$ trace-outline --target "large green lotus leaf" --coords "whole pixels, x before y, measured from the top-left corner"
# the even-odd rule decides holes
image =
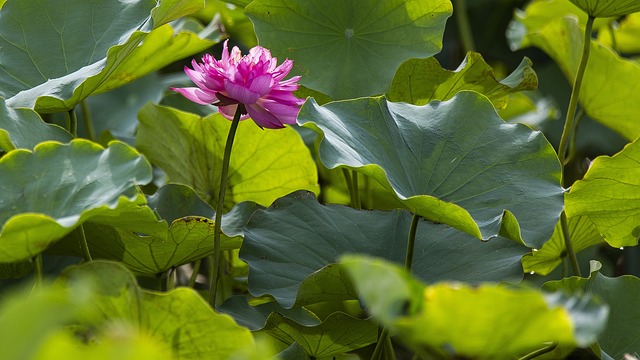
[[[202,118],[194,114],[183,112],[176,109],[151,104],[147,104],[139,113],[140,124],[135,145],[150,159],[152,163],[165,171],[172,182],[186,184],[196,190],[197,194],[210,204],[214,205],[217,201],[221,163],[225,144],[231,122],[218,113]],[[296,131],[290,127],[274,131],[263,131],[251,121],[244,121],[239,124],[234,143],[230,163],[227,193],[225,197],[225,208],[229,209],[233,204],[245,201],[252,201],[263,206],[268,206],[276,199],[296,190],[303,189],[317,192],[317,170],[309,151]]]
[[[9,151],[18,148],[23,148],[32,149],[39,143],[48,140],[54,140],[62,142],[69,142],[72,138],[71,134],[58,126],[50,124],[46,124],[36,112],[30,109],[13,109],[7,106],[4,99],[0,98],[0,150]]]
[[[523,268],[525,272],[535,273],[543,276],[548,274],[552,271],[566,259],[567,254],[564,237],[562,231],[560,222],[557,223],[551,239],[544,244],[541,249],[533,249],[532,253],[525,256],[522,259]],[[604,241],[591,221],[586,216],[568,217],[568,226],[574,253],[576,253],[593,246],[604,243]]]
[[[249,264],[248,286],[251,293],[256,296],[270,294],[283,306],[289,308],[294,305],[302,283],[312,274],[330,264],[337,262],[339,257],[347,253],[361,253],[385,258],[396,263],[404,263],[406,244],[412,216],[409,212],[402,210],[388,211],[371,211],[357,210],[339,205],[322,205],[311,195],[298,192],[277,200],[271,208],[255,212],[244,230],[245,237],[239,256]],[[413,265],[413,270],[417,277],[427,281],[454,280],[476,283],[483,281],[519,280],[523,275],[519,258],[529,249],[499,236],[488,242],[481,242],[471,236],[442,224],[420,221],[418,226]],[[307,288],[300,298],[301,302],[311,301],[313,292]],[[339,284],[340,277],[333,276],[332,282]],[[335,288],[339,294],[348,292]]]
[[[173,267],[185,264],[212,254],[213,250],[214,221],[210,219],[196,216],[191,216],[178,219],[173,222],[164,236],[157,236],[141,235],[132,231],[111,226],[92,223],[85,223],[84,228],[92,257],[123,262],[133,272],[140,275],[154,275],[159,274]],[[68,235],[49,251],[56,254],[75,255],[82,255],[81,249],[77,246],[79,239],[75,232]],[[228,250],[238,249],[242,242],[242,237],[229,237],[222,233],[221,242],[221,250]]]
[[[640,161],[640,140],[628,145],[620,152],[612,157],[604,156],[596,158],[582,180],[576,181],[566,197],[566,212],[569,217],[586,216],[595,226],[606,242],[615,247],[637,245],[640,234],[640,169],[638,165]]]
[[[265,327],[262,331],[287,344],[298,343],[308,356],[312,358],[330,357],[361,348],[376,342],[378,337],[378,323],[369,320],[356,318],[340,311],[332,314],[319,324],[310,326],[301,324],[278,313],[274,313],[269,316]]]
[[[249,330],[238,326],[231,317],[214,312],[208,304],[191,288],[179,288],[166,293],[160,293],[143,290],[138,285],[132,273],[117,263],[102,261],[95,261],[68,269],[60,281],[72,284],[79,279],[90,279],[94,285],[91,287],[93,307],[106,324],[115,321],[123,321],[136,329],[171,347],[173,358],[180,359],[227,359],[244,348],[254,346],[253,338]]]
[[[640,53],[640,12],[628,15],[624,18],[617,27],[600,29],[598,33],[598,40],[602,43],[611,47],[615,50],[622,53]]]
[[[11,1],[2,8],[0,19],[0,45],[4,51],[0,66],[0,96],[7,97],[9,106],[34,108],[40,112],[58,112],[70,109],[87,97],[119,86],[183,57],[200,51],[210,46],[216,40],[200,39],[195,33],[187,32],[175,34],[172,26],[164,24],[203,7],[202,0],[174,0],[157,2],[147,0],[127,1],[73,0],[61,5],[51,2],[42,3],[35,0]]]
[[[396,70],[402,62],[412,58],[423,58],[432,56],[441,50],[443,33],[447,18],[453,13],[450,0],[391,0],[383,1],[365,0],[356,2],[339,0],[299,0],[295,1],[275,0],[255,0],[245,8],[245,13],[253,21],[260,44],[270,49],[275,56],[294,59],[294,72],[302,76],[300,83],[310,88],[321,92],[337,100],[381,94],[387,91]]]
[[[560,165],[554,150],[541,133],[519,124],[506,124],[496,113],[490,101],[485,96],[464,90],[448,101],[435,101],[423,106],[389,102],[382,98],[367,98],[331,103],[321,107],[311,99],[304,104],[297,119],[300,124],[313,128],[324,136],[319,146],[320,159],[327,168],[350,167],[375,179],[397,195],[406,208],[432,221],[444,223],[482,239],[488,239],[499,234],[538,248],[550,237],[562,209],[563,190],[560,184]]]
[[[638,352],[640,341],[640,330],[635,320],[640,318],[640,309],[637,305],[637,300],[640,295],[640,279],[632,276],[622,276],[613,278],[605,276],[596,270],[600,265],[592,263],[592,270],[589,278],[572,277],[557,281],[551,281],[544,284],[543,289],[551,291],[567,291],[573,293],[581,293],[594,294],[610,307],[609,320],[603,333],[598,336],[598,342],[602,350],[614,359],[622,359],[625,353],[633,354]]]
[[[77,139],[65,145],[55,142],[42,142],[32,152],[27,150],[13,150],[0,159],[0,186],[3,190],[0,211],[0,221],[2,228],[0,235],[0,262],[13,262],[29,258],[39,253],[52,243],[59,240],[79,225],[88,220],[99,223],[111,224],[148,234],[162,233],[166,226],[165,222],[158,222],[136,185],[148,183],[152,177],[150,165],[134,148],[119,142],[113,142],[106,148],[86,140]]]
[[[149,207],[153,210],[164,220],[172,225],[161,235],[143,235],[127,229],[118,228],[116,223],[111,226],[93,223],[85,223],[84,229],[92,257],[123,262],[134,273],[144,275],[156,275],[175,267],[213,254],[213,240],[215,223],[212,219],[216,213],[189,188],[183,185],[169,184],[160,188],[156,194],[149,199]],[[222,224],[221,250],[234,250],[240,248],[243,237],[242,229],[246,224],[250,216],[257,207],[251,203],[239,203],[229,212],[223,215]],[[59,254],[82,256],[81,250],[78,246],[79,240],[77,232],[72,232],[50,248],[48,252]]]
[[[588,298],[568,298],[559,294],[544,294],[534,289],[501,287],[494,284],[483,284],[475,287],[459,283],[440,283],[425,287],[406,279],[400,269],[381,260],[360,256],[350,256],[342,260],[341,264],[346,267],[360,293],[362,300],[374,317],[379,319],[402,339],[424,356],[436,353],[443,358],[499,359],[520,358],[532,352],[555,344],[555,358],[563,358],[576,346],[587,346],[593,342],[606,323],[608,308],[597,304]],[[391,301],[387,298],[387,294],[394,294]]]
[[[470,90],[478,92],[488,97],[497,109],[506,107],[509,94],[525,90],[537,89],[538,80],[529,58],[524,58],[518,67],[507,77],[500,81],[495,77],[493,69],[487,64],[479,53],[469,52],[456,71],[445,70],[435,58],[419,59],[412,59],[402,63],[395,74],[391,87],[386,95],[389,100],[395,102],[405,102],[417,105],[424,105],[433,100],[448,100],[461,90]]]
[[[531,0],[524,10],[516,10],[514,14],[514,19],[509,25],[507,32],[507,38],[512,49],[514,50],[532,45],[528,35],[539,31],[548,24],[569,15],[575,16],[578,20],[581,27],[584,30],[588,15],[575,5],[569,1],[565,0]],[[599,30],[606,29],[612,19],[596,19],[594,23],[594,28]]]
[[[569,0],[590,16],[595,18],[610,17],[619,17],[640,11],[640,3],[636,0]]]
[[[594,119],[630,140],[636,139],[640,134],[640,102],[635,101],[635,87],[640,81],[640,64],[634,61],[621,58],[609,48],[592,40],[590,56],[584,76],[580,93],[580,104],[587,114]],[[538,31],[528,34],[528,38],[531,44],[543,50],[558,64],[567,78],[572,82],[574,78],[581,57],[584,40],[584,32],[580,28],[575,18],[571,17],[565,17],[552,22],[543,27]]]

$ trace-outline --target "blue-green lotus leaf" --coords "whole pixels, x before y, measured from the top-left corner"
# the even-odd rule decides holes
[[[554,150],[541,133],[520,124],[506,124],[496,113],[490,101],[475,92],[463,91],[447,101],[434,101],[422,106],[389,102],[383,98],[366,98],[330,103],[321,107],[312,99],[304,104],[297,119],[300,124],[314,129],[324,137],[319,146],[320,161],[328,168],[349,167],[375,179],[398,197],[406,208],[432,221],[444,223],[482,239],[488,239],[499,234],[538,248],[550,237],[563,206],[563,189],[560,185],[561,168]]]
[[[320,91],[334,99],[342,99],[381,94],[387,91],[396,70],[404,60],[429,57],[441,51],[445,22],[452,13],[452,6],[450,0],[427,0],[415,1],[393,0],[380,1],[374,0],[347,1],[339,0],[256,0],[245,7],[245,12],[255,25],[256,34],[261,45],[270,49],[275,56],[294,60],[294,72],[302,76],[300,83],[314,90]]]
[[[303,304],[313,302],[314,292],[311,287],[301,288],[304,282],[311,279],[311,275],[331,264],[337,262],[340,256],[349,253],[361,253],[384,258],[396,263],[404,263],[407,239],[412,217],[406,210],[384,211],[357,210],[340,205],[321,205],[312,195],[299,192],[277,200],[269,209],[258,210],[253,214],[244,230],[245,237],[239,256],[249,264],[248,286],[254,296],[269,294],[285,307],[290,308],[297,302]],[[521,257],[529,249],[499,236],[487,242],[482,242],[469,235],[447,226],[422,220],[418,225],[413,264],[414,275],[426,281],[454,280],[475,283],[483,281],[517,281],[522,278]],[[335,298],[348,296],[349,291],[339,288],[340,279],[334,277]]]
[[[137,185],[152,181],[151,167],[137,151],[124,143],[112,142],[106,149],[90,141],[78,139],[66,144],[50,141],[41,143],[32,151],[19,149],[11,151],[0,159],[0,223],[2,227],[0,234],[0,262],[13,262],[29,258],[41,252],[52,243],[59,240],[79,225],[88,220],[104,224],[116,224],[121,227],[148,234],[161,234],[167,223],[157,221]]]
[[[569,0],[590,16],[595,18],[610,17],[619,17],[640,11],[640,3],[636,0]]]
[[[88,96],[109,90],[127,83],[183,57],[202,51],[216,42],[219,34],[208,30],[199,36],[191,31],[177,32],[167,23],[202,8],[204,2],[196,0],[170,0],[157,2],[145,0],[70,0],[63,3],[22,0],[9,2],[1,8],[0,25],[0,48],[4,49],[0,63],[0,96],[6,98],[9,106],[34,108],[39,112],[59,112],[69,110]]]
[[[33,149],[39,143],[48,140],[53,140],[63,142],[69,142],[72,138],[71,134],[59,126],[45,123],[39,115],[34,111],[30,109],[13,109],[7,106],[5,100],[0,97],[0,149],[7,151],[19,148]]]

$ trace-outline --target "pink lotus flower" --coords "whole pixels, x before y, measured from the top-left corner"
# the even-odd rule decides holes
[[[241,120],[251,117],[257,125],[266,128],[282,128],[286,124],[294,124],[300,107],[304,101],[295,97],[292,92],[298,89],[299,76],[295,76],[287,80],[283,80],[293,67],[293,61],[286,59],[281,65],[277,67],[277,58],[272,57],[269,50],[258,46],[251,49],[248,55],[242,56],[240,50],[235,46],[230,53],[225,40],[221,60],[217,60],[209,54],[205,54],[202,59],[202,64],[192,60],[193,70],[185,66],[185,72],[197,87],[177,88],[172,88],[193,102],[204,105],[209,104],[217,105],[220,113],[228,119],[232,119],[239,105],[242,112]]]

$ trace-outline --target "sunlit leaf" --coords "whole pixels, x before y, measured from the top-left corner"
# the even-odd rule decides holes
[[[72,138],[71,134],[56,125],[46,124],[42,119],[35,111],[28,109],[13,109],[7,106],[4,99],[0,98],[0,149],[7,151],[19,148],[33,149],[39,143],[48,140],[53,140],[63,142],[69,142]]]
[[[256,0],[246,6],[245,11],[254,24],[260,44],[270,49],[275,56],[293,59],[296,73],[302,75],[300,83],[310,88],[326,94],[334,99],[343,99],[380,94],[387,91],[396,70],[403,61],[413,58],[423,58],[432,56],[441,50],[444,27],[447,19],[452,13],[452,6],[449,0],[388,0],[383,2],[370,0],[356,2],[337,0],[301,0],[295,1],[273,0]]]
[[[492,68],[487,64],[479,53],[469,52],[458,68],[454,71],[443,69],[436,58],[418,59],[407,60],[399,67],[393,79],[391,87],[386,95],[390,101],[410,103],[416,105],[424,105],[433,100],[448,100],[461,90],[470,90],[478,92],[488,97],[496,108],[504,108],[507,104],[509,94],[525,90],[536,89],[538,81],[531,62],[528,58],[524,58],[518,67],[507,77],[500,82],[495,76]]]
[[[423,356],[437,354],[445,358],[468,358],[477,359],[520,358],[537,350],[556,345],[555,354],[567,355],[575,346],[588,346],[605,325],[607,317],[607,308],[595,303],[587,298],[568,298],[558,294],[544,294],[532,288],[510,288],[487,284],[474,287],[458,283],[441,283],[425,287],[418,285],[401,273],[400,269],[380,260],[359,256],[351,256],[343,259],[341,263],[351,275],[364,303],[374,316]],[[393,302],[386,298],[386,294],[393,294]]]
[[[595,226],[604,239],[611,245],[616,247],[637,245],[640,234],[640,140],[628,145],[620,152],[612,157],[604,156],[596,158],[582,180],[576,181],[566,197],[566,210],[568,215],[572,217],[579,216],[587,217]]]
[[[85,325],[94,325],[95,313],[90,306],[90,294],[83,285],[70,288],[47,285],[35,291],[12,292],[8,300],[3,302],[0,308],[0,324],[5,331],[0,341],[3,351],[3,356],[13,359],[30,360],[55,360],[59,359],[74,360],[90,359],[95,360],[166,360],[173,359],[169,346],[137,330],[119,323],[99,329],[95,329],[90,339],[92,343],[84,343],[69,330],[75,326],[77,330]],[[95,336],[99,337],[99,341],[95,341]]]
[[[640,11],[640,3],[636,0],[569,0],[576,5],[591,17],[618,17]]]
[[[5,329],[0,339],[0,346],[2,346],[3,356],[8,359],[23,359],[28,360],[33,359],[52,333],[58,331],[65,325],[72,321],[90,318],[87,310],[89,306],[87,292],[78,292],[72,297],[67,289],[45,285],[39,291],[25,290],[5,293],[0,304],[0,328]]]
[[[522,259],[523,267],[525,272],[533,272],[540,275],[547,275],[557,267],[568,256],[560,222],[556,226],[552,237],[539,249],[534,249],[531,254],[526,255]],[[604,241],[588,217],[582,216],[568,218],[568,225],[572,246],[575,253],[604,242]]]
[[[136,145],[153,163],[164,170],[172,182],[186,184],[195,189],[199,196],[212,205],[217,202],[220,172],[224,147],[231,122],[217,113],[203,118],[171,108],[149,104],[140,111],[139,118],[141,124],[137,134]],[[296,131],[291,128],[275,130],[262,130],[251,121],[244,121],[239,124],[231,158],[225,207],[229,209],[233,204],[245,201],[252,201],[263,206],[269,206],[275,199],[297,190],[304,189],[317,192],[317,171],[308,149],[304,144]]]
[[[592,262],[592,272],[588,278],[572,277],[557,281],[551,281],[544,284],[543,289],[554,291],[560,290],[580,294],[584,293],[596,295],[610,307],[609,320],[604,331],[598,337],[599,344],[603,351],[615,359],[621,359],[627,353],[632,354],[637,352],[640,339],[640,329],[634,320],[640,317],[640,309],[637,305],[636,300],[640,294],[640,279],[633,276],[608,277],[603,275],[594,268]]]
[[[212,219],[216,213],[190,189],[182,185],[170,184],[161,188],[156,195],[149,200],[149,207],[158,213],[162,219],[171,224],[161,235],[145,235],[123,228],[118,228],[117,224],[105,225],[86,222],[84,229],[92,257],[123,262],[133,273],[147,275],[156,275],[175,267],[213,254],[213,240],[215,223]],[[234,250],[240,247],[243,237],[242,228],[247,222],[249,217],[257,207],[253,203],[240,203],[222,217],[221,250]],[[83,256],[78,244],[80,240],[77,233],[72,232],[47,251],[57,254]]]
[[[636,86],[640,81],[640,64],[634,61],[621,58],[614,51],[592,40],[590,54],[580,92],[580,105],[589,116],[630,140],[636,139],[640,134],[640,102],[636,101],[635,90]],[[530,43],[546,52],[559,66],[569,81],[573,83],[582,53],[584,41],[584,32],[573,17],[566,17],[551,22],[538,30],[527,35]]]
[[[532,45],[528,35],[539,31],[548,24],[569,15],[576,17],[583,30],[589,15],[582,11],[577,6],[566,0],[533,0],[529,2],[524,10],[515,9],[514,20],[510,23],[507,32],[507,38],[512,49],[514,50]],[[605,29],[612,19],[606,19],[596,19],[594,23],[594,29]]]
[[[245,237],[239,256],[249,264],[249,291],[256,296],[270,294],[283,306],[289,308],[293,306],[302,283],[313,273],[332,263],[336,263],[339,257],[348,253],[361,253],[385,258],[396,263],[404,263],[406,244],[411,221],[411,214],[401,209],[389,212],[377,211],[360,211],[338,205],[321,206],[313,196],[296,193],[276,201],[271,208],[256,211],[244,229]],[[476,283],[482,281],[518,280],[523,276],[519,258],[528,250],[524,247],[500,237],[484,243],[471,236],[441,224],[419,221],[413,268],[416,276],[426,281],[455,280]],[[301,303],[313,301],[313,293],[308,287],[300,299]],[[341,280],[332,274],[338,296],[349,291],[338,288]]]
[[[356,169],[381,183],[398,197],[406,208],[430,220],[444,223],[479,238],[488,239],[498,234],[537,247],[549,238],[558,219],[562,206],[562,188],[560,184],[560,166],[553,148],[541,134],[521,124],[506,124],[497,115],[491,103],[484,97],[473,92],[461,92],[448,101],[435,101],[423,106],[388,102],[382,98],[367,98],[331,103],[320,107],[311,98],[301,109],[297,122],[320,132],[324,137],[319,147],[320,159],[327,168],[347,167]]]
[[[622,53],[640,53],[640,12],[636,13],[630,14],[620,21],[620,24],[612,29],[608,27],[601,29],[598,33],[598,41],[613,48],[615,50]]]
[[[148,183],[151,179],[151,167],[135,149],[115,141],[105,148],[86,140],[75,140],[70,143],[44,142],[38,145],[33,152],[25,150],[13,150],[0,159],[0,187],[2,191],[0,199],[0,221],[2,228],[0,235],[0,262],[12,262],[29,258],[41,252],[51,244],[68,234],[78,225],[88,220],[104,224],[116,224],[121,227],[148,234],[161,233],[166,224],[157,221],[136,185]]]
[[[224,0],[207,0],[205,4],[205,8],[193,15],[204,22],[209,22],[218,15],[224,27],[225,32],[232,39],[239,42],[248,48],[258,45],[252,22],[249,19],[244,13],[244,7],[253,0],[241,0],[246,2],[242,4]],[[229,4],[234,3],[239,6],[237,8]]]
[[[210,40],[202,39],[190,32],[175,34],[171,25],[161,25],[202,7],[202,2],[195,0],[174,0],[157,2],[140,0],[128,1],[93,1],[73,0],[60,4],[30,0],[8,2],[3,8],[0,20],[0,46],[4,51],[0,66],[0,96],[8,98],[7,103],[13,107],[29,107],[41,112],[57,112],[69,110],[89,95],[100,93],[124,84],[174,61],[202,50],[214,43]],[[211,32],[202,35],[209,36]]]
[[[253,338],[249,330],[238,326],[229,316],[216,313],[210,307],[194,290],[182,287],[165,293],[150,292],[139,288],[133,275],[122,266],[116,263],[100,261],[90,263],[74,267],[67,271],[62,281],[73,283],[77,279],[88,279],[92,281],[92,304],[95,312],[100,315],[104,324],[116,320],[123,321],[136,329],[171,347],[173,357],[180,359],[227,359],[236,352],[244,348],[254,346]]]
[[[378,335],[378,325],[374,322],[356,318],[344,313],[337,312],[332,314],[320,324],[311,326],[302,325],[278,313],[274,313],[269,316],[264,331],[277,339],[289,344],[297,342],[304,351],[313,358],[330,357],[360,348],[376,342]]]

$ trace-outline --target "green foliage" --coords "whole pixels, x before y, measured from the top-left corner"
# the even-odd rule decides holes
[[[442,49],[442,34],[446,20],[451,16],[452,8],[448,0],[405,1],[399,0],[357,2],[337,0],[304,0],[294,1],[272,0],[256,0],[248,4],[245,11],[254,24],[260,44],[269,48],[277,56],[295,60],[296,72],[302,76],[301,84],[325,94],[336,100],[381,94],[387,91],[395,71],[402,62],[415,57],[422,58],[433,56]]]
[[[209,204],[214,205],[217,201],[219,183],[216,179],[220,172],[225,141],[231,123],[219,114],[213,114],[202,118],[194,114],[184,112],[171,108],[148,104],[139,113],[140,125],[136,139],[136,145],[153,163],[164,170],[172,182],[189,185]],[[306,147],[296,132],[289,128],[278,131],[264,131],[251,122],[242,122],[239,126],[230,165],[230,175],[225,207],[230,208],[233,204],[245,201],[252,201],[264,206],[269,206],[274,200],[295,190],[304,189],[317,192],[317,172]]]
[[[640,11],[640,5],[637,1],[631,0],[572,0],[570,1],[579,7],[591,17],[618,17]]]
[[[398,333],[403,340],[425,356],[438,356],[448,358],[463,357],[477,359],[511,358],[524,356],[534,351],[554,344],[557,353],[565,352],[578,344],[587,345],[606,323],[607,307],[584,301],[575,306],[576,299],[558,299],[554,294],[546,295],[529,288],[514,289],[489,285],[473,287],[457,283],[443,283],[426,286],[421,285],[399,269],[379,260],[358,256],[343,258],[342,263],[351,275],[365,303],[375,317]],[[490,328],[492,341],[485,341]],[[390,298],[379,294],[394,294]]]
[[[640,66],[637,62],[622,58],[610,49],[596,42],[591,42],[591,51],[580,94],[580,103],[586,113],[591,117],[617,132],[629,140],[635,140],[640,134],[640,103],[635,101],[633,89],[640,79]],[[528,43],[541,49],[549,55],[559,66],[571,83],[575,78],[584,42],[584,31],[573,16],[563,17],[559,15],[571,15],[571,13],[554,13],[552,7],[545,7],[540,9],[556,16],[550,22],[540,23],[538,27],[525,16],[521,21],[526,27],[526,38]]]
[[[421,107],[388,102],[382,98],[367,98],[331,103],[321,107],[311,99],[300,110],[299,123],[315,130],[324,137],[319,147],[320,160],[327,168],[346,167],[355,169],[380,183],[399,198],[405,208],[429,220],[443,223],[482,239],[490,239],[499,233],[508,238],[534,246],[540,246],[550,235],[562,205],[559,166],[554,150],[542,136],[519,124],[505,124],[487,99],[472,92],[461,92],[448,101],[435,101]]]
[[[635,299],[640,291],[640,279],[632,276],[608,277],[599,272],[600,264],[592,262],[591,271],[589,278],[581,278],[573,277],[545,283],[543,288],[552,291],[562,290],[574,294],[591,294],[598,297],[610,307],[610,315],[605,330],[602,335],[598,336],[598,342],[603,351],[613,358],[620,358],[626,353],[633,353],[638,351],[637,343],[640,333],[637,326],[628,320],[638,317],[639,310],[635,303]]]
[[[249,264],[249,290],[255,295],[271,294],[283,307],[292,307],[296,302],[309,303],[309,293],[300,292],[312,284],[304,285],[305,281],[314,281],[318,271],[328,264],[337,262],[340,256],[350,253],[360,253],[384,258],[399,263],[404,262],[406,243],[411,217],[407,211],[359,211],[343,206],[323,206],[311,197],[298,193],[278,200],[272,208],[257,211],[251,218],[245,229],[245,240],[239,256]],[[414,274],[427,281],[450,280],[465,281],[475,283],[482,281],[517,280],[522,274],[519,259],[528,250],[524,247],[500,237],[484,243],[471,236],[444,225],[421,220],[419,224],[415,251],[421,255],[414,260]],[[320,277],[333,294],[338,293],[342,299],[349,299],[348,288],[342,290],[344,280],[335,275]]]
[[[90,141],[78,139],[66,144],[46,141],[36,146],[33,152],[21,149],[12,151],[0,159],[0,175],[4,190],[0,210],[0,221],[3,225],[0,235],[0,262],[11,262],[28,259],[40,253],[50,244],[59,240],[79,225],[86,221],[113,225],[150,234],[159,233],[164,225],[157,221],[136,185],[151,181],[151,168],[135,149],[123,143],[113,142],[105,149]]]
[[[566,198],[567,213],[571,216],[585,216],[591,221],[605,240],[614,247],[629,246],[637,245],[640,234],[640,210],[637,205],[637,199],[640,195],[638,179],[640,155],[640,143],[637,141],[630,144],[622,151],[612,157],[600,157],[594,161],[584,178],[573,185],[571,191]]]
[[[482,94],[488,97],[497,109],[506,107],[509,94],[537,88],[537,77],[532,67],[531,60],[525,58],[514,72],[501,81],[498,81],[493,73],[493,69],[487,64],[479,53],[469,52],[460,66],[454,71],[444,70],[435,58],[417,59],[408,60],[399,67],[393,80],[391,87],[386,95],[389,100],[395,102],[405,102],[417,105],[424,105],[433,100],[449,100],[457,93],[464,90],[471,90]]]
[[[246,359],[494,359],[628,358],[638,354],[637,308],[638,277],[620,275],[640,268],[635,246],[640,235],[637,187],[640,168],[639,33],[640,5],[632,0],[535,0],[527,1],[455,0],[324,1],[314,0],[0,0],[0,321],[2,358],[31,360]],[[216,60],[225,38],[245,54],[258,43],[279,58],[274,67],[293,59],[292,75],[301,75],[296,96],[306,99],[295,124],[280,130],[261,129],[250,120],[240,122],[232,149],[225,202],[218,203],[224,148],[232,123],[218,113],[216,105],[197,105],[169,88],[193,85],[183,69],[208,51]],[[569,277],[569,263],[577,275],[582,262],[595,258],[589,277]],[[622,135],[617,146],[600,128],[594,132],[592,119]],[[243,79],[241,70],[232,81],[254,81],[252,92],[269,79]],[[569,149],[559,157],[553,147],[559,141]],[[566,124],[548,120],[568,113]],[[219,228],[220,251],[213,250]]]

